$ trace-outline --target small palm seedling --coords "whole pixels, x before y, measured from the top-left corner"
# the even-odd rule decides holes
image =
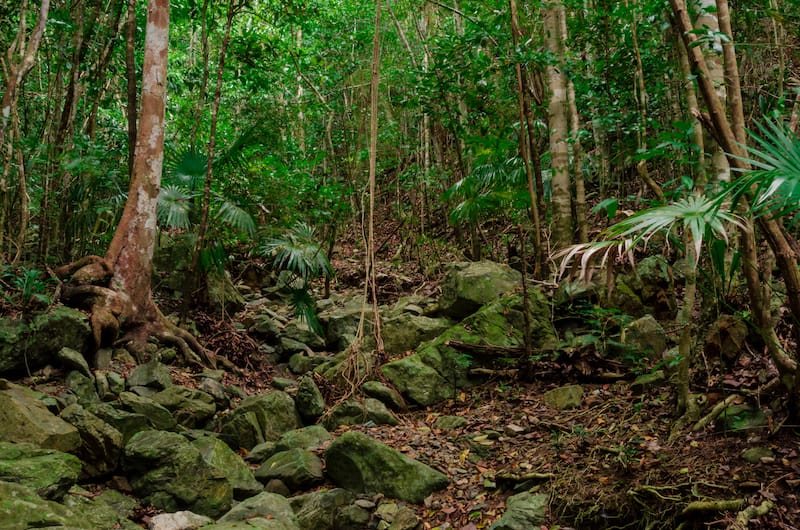
[[[296,315],[307,323],[310,329],[319,334],[323,333],[316,314],[315,301],[310,292],[311,283],[317,278],[331,278],[334,272],[326,254],[315,238],[315,229],[301,220],[279,237],[269,241],[260,248],[258,252],[263,255],[273,257],[273,266],[280,271],[286,271],[290,276],[290,280],[283,283],[291,297],[291,303]]]

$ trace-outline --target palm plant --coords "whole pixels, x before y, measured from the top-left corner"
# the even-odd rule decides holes
[[[329,278],[333,276],[334,272],[327,256],[315,237],[315,228],[300,220],[282,235],[267,242],[258,249],[258,254],[273,257],[273,265],[277,270],[289,272],[291,281],[286,281],[284,286],[290,294],[290,301],[295,312],[299,318],[307,323],[310,329],[319,334],[323,333],[316,313],[315,302],[310,292],[311,283],[318,278]]]
[[[633,261],[633,248],[640,244],[646,245],[652,237],[659,233],[667,235],[682,231],[682,245],[686,262],[685,287],[682,307],[676,324],[682,328],[679,346],[676,384],[678,395],[678,411],[686,414],[686,420],[694,420],[700,412],[689,390],[689,368],[691,364],[694,332],[692,315],[695,303],[697,270],[702,248],[709,238],[727,245],[729,226],[744,228],[744,222],[739,216],[722,208],[718,198],[701,195],[691,195],[672,203],[647,209],[615,223],[602,232],[599,241],[571,246],[557,254],[557,258],[561,258],[560,272],[562,276],[573,260],[580,259],[578,268],[582,277],[589,280],[594,259],[601,258],[600,267],[604,266],[613,251]]]

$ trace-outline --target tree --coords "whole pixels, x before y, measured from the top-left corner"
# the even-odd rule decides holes
[[[63,291],[63,297],[69,301],[78,300],[91,308],[91,323],[97,348],[115,338],[122,328],[129,334],[131,350],[141,352],[149,335],[154,335],[165,341],[177,344],[188,360],[198,362],[201,354],[203,364],[214,365],[214,358],[190,334],[167,321],[153,301],[150,282],[157,223],[157,207],[164,156],[164,127],[169,26],[169,0],[148,0],[140,115],[130,186],[126,204],[105,257],[90,256],[59,268],[55,273],[61,277],[72,276]]]

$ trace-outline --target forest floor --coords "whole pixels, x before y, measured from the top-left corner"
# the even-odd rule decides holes
[[[671,438],[675,416],[675,394],[668,382],[639,394],[631,390],[632,378],[611,383],[595,383],[566,366],[547,369],[525,381],[497,378],[462,392],[435,406],[399,414],[399,426],[351,426],[448,474],[451,486],[431,496],[423,506],[414,507],[425,528],[469,530],[486,528],[502,515],[507,497],[523,490],[548,494],[550,501],[549,519],[543,529],[568,528],[733,528],[739,511],[769,501],[775,506],[743,529],[800,529],[800,425],[789,425],[784,412],[773,412],[767,428],[744,433],[722,431],[712,422],[705,430],[681,432]],[[724,398],[716,388],[733,388],[742,395],[757,395],[760,386],[757,374],[772,371],[760,355],[749,353],[724,373],[716,369],[704,374],[704,388],[693,388],[697,392],[708,392],[710,405]],[[388,291],[382,294],[392,298],[413,290],[435,295],[436,285],[410,269],[398,270],[396,265],[382,264],[378,269]],[[546,406],[542,397],[547,390],[567,384],[581,384],[585,394],[580,408],[558,411]],[[267,387],[276,373],[274,367],[251,363],[247,375],[232,381],[254,392]],[[358,262],[345,252],[336,264],[339,282],[357,284],[361,275]],[[444,431],[434,427],[437,418],[446,415],[460,416],[467,422],[459,429]],[[742,452],[753,447],[768,448],[771,454],[751,464],[742,458]],[[230,346],[230,337],[222,339]]]

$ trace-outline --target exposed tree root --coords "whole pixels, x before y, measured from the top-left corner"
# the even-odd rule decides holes
[[[738,513],[735,521],[729,528],[729,530],[746,530],[749,526],[749,522],[753,519],[766,515],[775,505],[770,501],[766,500],[757,506],[749,506]]]
[[[62,281],[67,281],[61,290],[61,299],[66,303],[84,308],[90,312],[90,323],[94,340],[94,347],[98,348],[118,342],[125,342],[127,346],[138,359],[149,336],[154,336],[166,344],[175,345],[187,363],[205,367],[216,368],[217,358],[214,353],[202,346],[192,334],[182,329],[168,320],[150,298],[144,307],[135,308],[126,293],[116,289],[109,284],[113,271],[107,260],[98,256],[87,256],[74,262],[55,269],[54,273]],[[125,332],[121,339],[117,340],[121,331]],[[234,366],[229,362],[225,362],[227,368]]]

